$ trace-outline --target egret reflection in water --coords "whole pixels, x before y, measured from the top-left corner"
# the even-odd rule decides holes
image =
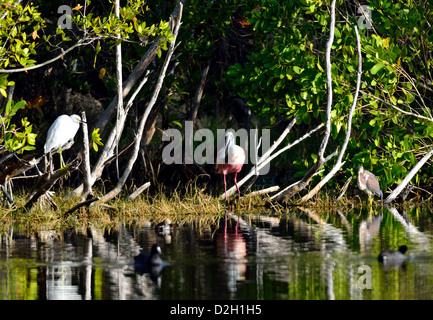
[[[295,208],[283,213],[227,213],[228,227],[223,224],[200,228],[198,224],[170,225],[170,241],[166,241],[165,234],[154,224],[118,224],[105,230],[92,225],[84,232],[71,230],[63,231],[46,229],[34,234],[26,234],[23,228],[12,227],[0,233],[0,299],[22,300],[67,299],[121,300],[128,299],[295,299],[299,300],[320,299],[433,299],[433,253],[432,249],[433,217],[428,208],[400,209],[385,206],[380,212],[358,210],[321,212],[313,209]],[[404,243],[409,248],[404,266],[386,266],[376,260],[382,250],[395,250]],[[153,243],[160,243],[162,261],[166,264],[155,269],[137,267],[135,257],[150,253]],[[363,276],[368,278],[367,289],[360,280]]]

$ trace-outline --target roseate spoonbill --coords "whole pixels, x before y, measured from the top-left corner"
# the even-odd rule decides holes
[[[362,166],[358,166],[358,178],[357,183],[360,190],[366,192],[368,195],[370,204],[372,200],[371,196],[374,195],[383,199],[383,194],[380,188],[380,185],[375,175],[372,173],[368,171],[364,170]]]
[[[399,247],[398,251],[390,250],[385,250],[381,252],[380,253],[378,257],[378,261],[388,266],[402,266],[405,261],[407,257],[405,254],[407,250],[408,249],[406,245],[403,245]]]
[[[228,131],[225,135],[225,146],[218,152],[216,162],[216,167],[218,175],[223,173],[224,177],[225,197],[227,202],[227,190],[226,175],[231,173],[235,173],[234,180],[237,189],[240,196],[240,191],[237,182],[237,173],[241,170],[243,165],[245,161],[245,152],[243,148],[235,144],[235,137],[233,131]]]
[[[64,166],[64,164],[61,152],[61,148],[67,143],[74,138],[77,132],[82,121],[80,116],[74,114],[69,116],[67,115],[60,115],[53,123],[50,127],[47,134],[47,138],[44,147],[44,153],[50,153],[55,150],[59,150],[61,165]]]

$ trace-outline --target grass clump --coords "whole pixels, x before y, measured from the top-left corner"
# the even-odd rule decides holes
[[[207,227],[211,225],[217,225],[226,212],[242,212],[254,210],[257,206],[263,205],[263,201],[258,197],[250,197],[232,198],[227,206],[225,201],[215,196],[205,188],[197,188],[195,184],[191,184],[181,191],[177,189],[169,193],[161,191],[152,193],[148,192],[138,196],[133,200],[129,200],[124,194],[108,203],[102,203],[96,202],[89,207],[82,207],[70,214],[65,213],[82,200],[77,197],[68,197],[70,190],[64,189],[53,195],[52,199],[58,206],[58,210],[53,209],[48,202],[39,201],[28,212],[23,208],[28,199],[28,195],[25,191],[15,197],[15,207],[9,208],[2,203],[0,214],[0,234],[4,234],[13,229],[21,233],[28,234],[39,233],[44,230],[52,230],[56,233],[60,234],[66,230],[72,230],[84,232],[92,225],[104,230],[115,228],[121,222],[127,225],[136,224],[157,224],[168,219],[175,225],[191,224],[201,227]],[[102,192],[95,190],[95,196],[102,196]]]

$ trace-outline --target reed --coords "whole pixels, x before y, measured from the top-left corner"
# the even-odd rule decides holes
[[[65,214],[68,210],[76,205],[81,199],[67,196],[71,191],[65,188],[52,196],[52,200],[58,205],[57,211],[47,202],[38,201],[28,212],[23,208],[28,198],[28,193],[24,192],[15,196],[15,208],[9,208],[2,204],[0,206],[0,234],[5,234],[12,229],[29,234],[37,233],[43,230],[52,230],[58,233],[68,229],[85,232],[89,226],[96,226],[103,229],[112,229],[120,222],[127,224],[157,224],[168,219],[175,225],[192,224],[200,228],[206,228],[212,225],[216,225],[226,212],[237,213],[256,211],[263,211],[265,203],[262,197],[248,196],[240,198],[232,198],[228,205],[205,187],[198,187],[194,182],[184,188],[168,192],[161,190],[153,194],[148,192],[140,195],[133,200],[129,200],[127,196],[119,196],[108,203],[95,203],[89,207],[82,207],[70,214]],[[95,196],[101,196],[102,192],[95,191]]]

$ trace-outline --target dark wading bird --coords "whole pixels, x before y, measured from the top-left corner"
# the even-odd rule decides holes
[[[134,264],[136,272],[141,275],[145,273],[150,274],[151,279],[156,283],[158,282],[159,276],[160,273],[165,264],[163,262],[160,256],[161,252],[161,248],[158,244],[154,244],[151,249],[151,253],[145,253],[141,252],[136,256],[134,258]]]
[[[240,197],[240,192],[239,188],[237,184],[237,173],[241,170],[243,165],[245,161],[245,152],[243,148],[235,144],[235,137],[233,131],[228,131],[225,135],[225,146],[218,152],[216,162],[216,168],[218,174],[223,174],[224,176],[225,198],[227,203],[227,190],[226,175],[231,173],[235,173],[234,180],[237,189]]]
[[[82,121],[80,116],[74,114],[70,116],[66,115],[62,115],[57,118],[50,127],[47,134],[46,142],[44,146],[44,152],[45,154],[49,153],[51,157],[51,152],[59,150],[61,165],[63,168],[64,164],[61,152],[61,148],[74,138],[79,128]]]
[[[360,190],[365,192],[367,193],[369,200],[370,205],[372,201],[372,195],[374,195],[378,197],[382,200],[383,200],[383,194],[380,188],[380,185],[375,175],[372,173],[368,171],[364,170],[362,166],[358,166],[358,176],[357,183]]]
[[[407,258],[405,254],[407,250],[408,249],[406,245],[403,245],[399,247],[398,251],[390,250],[385,250],[380,253],[378,257],[378,261],[382,263],[383,263],[384,266],[389,267],[399,266],[403,266]]]

